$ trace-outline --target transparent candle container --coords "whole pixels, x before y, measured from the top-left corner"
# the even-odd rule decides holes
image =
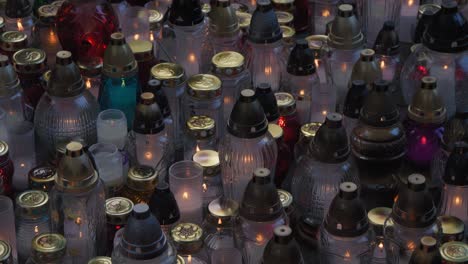
[[[100,88],[102,84],[102,66],[103,68],[102,60],[96,58],[96,59],[92,60],[92,62],[89,62],[85,64],[77,64],[80,69],[86,89],[89,90],[96,100],[98,100],[99,92]]]
[[[278,153],[276,143],[268,132],[268,124],[262,107],[256,98],[253,90],[243,90],[239,99],[235,104],[228,123],[227,132],[222,140],[219,149],[222,176],[225,196],[236,201],[240,201],[253,172],[257,167],[265,167],[269,169],[274,173]]]
[[[289,58],[290,54],[294,48],[296,39],[295,40],[296,33],[294,29],[292,27],[281,25],[280,28],[282,32],[283,52],[282,51],[283,60],[285,64],[285,68],[287,69],[287,65]],[[282,80],[282,86],[285,86],[285,82],[286,82],[288,77],[287,74],[287,70],[286,70],[284,78]],[[280,20],[277,21],[280,22]]]
[[[386,21],[392,21],[394,24],[396,29],[398,30],[400,21],[401,1],[395,0],[378,0],[376,1],[364,1],[364,13],[362,17],[363,21],[361,21],[365,30],[364,34],[366,35],[367,41],[368,46],[373,46],[380,30]],[[407,24],[402,24],[406,27],[410,25]]]
[[[130,199],[134,204],[143,203],[149,203],[150,198],[153,193],[158,181],[158,175],[156,170],[152,167],[141,165],[143,166],[134,166],[130,168],[128,174],[125,185],[122,190],[120,194],[123,197]]]
[[[329,24],[334,20],[335,16],[336,5],[339,3],[339,0],[315,0],[310,2],[312,12],[312,16],[310,18],[310,23],[314,28],[313,32],[318,35],[321,34],[326,34],[328,31]]]
[[[138,75],[140,86],[143,89],[147,85],[149,80],[151,76],[151,68],[157,64],[157,60],[154,53],[153,43],[148,40],[130,40],[129,45],[134,55],[138,65]]]
[[[15,31],[5,31],[0,34],[0,53],[4,55],[9,57],[10,61],[12,58],[14,53],[22,49],[27,48],[29,41],[28,37],[25,32]]]
[[[216,54],[211,60],[212,64],[211,73],[217,76],[221,80],[222,86],[223,108],[223,119],[226,123],[231,113],[233,107],[239,96],[241,91],[250,87],[251,78],[249,70],[245,66],[244,57],[242,54],[232,51],[224,51]]]
[[[123,11],[121,15],[120,26],[122,32],[125,36],[127,43],[129,43],[133,40],[149,40],[150,27],[149,24],[149,14],[148,9],[140,6],[127,6]]]
[[[111,255],[113,251],[114,247],[113,241],[116,237],[116,233],[120,230],[125,227],[129,216],[133,210],[134,204],[131,200],[123,197],[114,197],[106,199],[105,209],[106,211],[106,218],[107,222],[106,231],[107,246],[106,255]]]
[[[275,227],[287,224],[288,220],[283,208],[276,189],[271,178],[272,176],[270,170],[263,168],[257,168],[253,174],[253,178],[249,183],[245,191],[240,208],[240,215],[237,227],[238,228],[236,240],[238,247],[242,249],[244,263],[251,264],[260,263],[263,255],[263,252],[268,242],[273,236],[273,231]]]
[[[207,116],[213,119],[219,131],[215,131],[218,138],[221,134],[221,128],[224,128],[223,102],[222,89],[222,84],[220,79],[214,75],[208,74],[198,74],[190,77],[187,81],[188,86],[184,98],[184,123],[188,121],[191,116]]]
[[[33,15],[32,9],[32,5],[30,1],[20,0],[8,0],[5,7],[5,31],[17,31],[24,32],[28,37],[28,39],[32,40],[32,34],[36,21],[35,17]]]
[[[12,185],[14,173],[14,165],[11,159],[10,160],[9,149],[9,145],[4,141],[0,141],[0,173],[1,185],[0,189],[2,190],[2,194],[9,196],[13,196],[13,185]]]
[[[271,135],[276,142],[278,151],[277,161],[275,169],[275,174],[274,179],[275,185],[279,188],[281,187],[286,177],[293,159],[292,155],[292,151],[283,139],[284,134],[283,130],[279,125],[273,124],[268,124],[268,130]]]
[[[277,123],[283,130],[283,137],[284,141],[289,147],[291,152],[298,139],[301,124],[299,120],[299,114],[296,108],[296,102],[293,96],[288,93],[280,92],[275,94],[276,100],[280,116],[278,119]]]
[[[184,259],[186,263],[201,264],[206,264],[210,262],[210,256],[204,244],[203,238],[204,236],[204,230],[198,225],[193,223],[186,222],[177,224],[171,231],[171,237],[174,244],[177,250],[178,255]]]
[[[10,148],[10,156],[14,164],[15,168],[13,179],[13,186],[16,191],[23,191],[28,189],[28,172],[36,165],[34,124],[30,122],[25,121],[15,126],[10,127],[8,139],[9,144]]]
[[[32,250],[31,255],[25,264],[56,264],[63,263],[67,247],[67,242],[65,238],[61,234],[55,233],[46,233],[35,236],[32,240]]]
[[[203,192],[202,196],[203,204],[203,210],[205,216],[209,203],[223,195],[223,187],[221,178],[219,156],[218,152],[211,150],[202,150],[197,152],[193,156],[193,160],[199,164],[203,167],[203,182],[202,186]]]
[[[47,64],[51,69],[55,63],[55,54],[62,49],[57,33],[56,24],[57,10],[58,12],[59,7],[51,4],[39,7],[38,11],[39,19],[37,23],[33,29],[33,38],[36,42],[33,46],[44,49],[47,59]]]
[[[27,191],[18,195],[16,199],[16,207],[15,211],[16,219],[15,218],[19,261],[24,264],[31,254],[33,238],[37,235],[50,232],[51,230],[51,221],[49,207],[49,196],[44,191]]]
[[[3,223],[0,227],[0,239],[3,243],[3,245],[8,244],[10,249],[10,253],[15,262],[10,262],[14,264],[17,260],[17,242],[16,244],[17,239],[15,230],[15,216],[13,204],[12,200],[8,197],[0,195],[0,213]]]
[[[18,77],[12,66],[9,62],[8,57],[0,55],[0,72],[3,77],[0,81],[0,102],[2,110],[5,111],[4,121],[7,134],[8,135],[10,129],[17,126],[25,120],[23,103],[24,97],[22,89],[19,82]]]
[[[68,248],[67,253],[64,259],[64,263],[84,263],[94,256],[106,254],[106,222],[105,203],[105,193],[104,186],[94,168],[90,159],[83,149],[83,144],[76,142],[67,143],[65,155],[59,160],[58,170],[58,174],[55,180],[55,185],[49,194],[51,206],[50,207],[51,211],[52,231],[61,233],[67,240]]]
[[[106,192],[106,197],[114,197],[120,191],[124,184],[123,170],[122,161],[122,156],[118,149],[115,145],[107,143],[98,143],[89,147],[88,152],[92,159],[95,167],[98,173],[100,178],[104,184]]]
[[[98,116],[97,123],[97,132],[98,142],[101,143],[114,144],[119,150],[123,150],[125,146],[126,142],[127,134],[127,121],[125,115],[122,111],[115,109],[109,109],[100,112]]]
[[[83,81],[78,68],[73,62],[71,57],[71,53],[67,51],[61,51],[57,53],[57,63],[47,84],[47,90],[40,99],[34,119],[36,135],[36,147],[39,153],[38,162],[47,162],[55,157],[58,146],[66,144],[71,140],[82,140],[88,146],[94,144],[97,138],[96,133],[96,122],[99,111],[99,106],[95,99],[90,92],[85,89]]]
[[[390,240],[398,246],[400,254],[400,263],[407,263],[409,260],[413,251],[417,248],[418,242],[423,236],[431,236],[438,237],[438,227],[439,223],[437,220],[437,210],[431,197],[426,188],[426,181],[425,177],[419,174],[413,174],[407,177],[407,186],[403,185],[399,192],[391,213],[385,222],[384,229],[384,233],[385,239]]]
[[[34,168],[29,171],[28,175],[29,189],[34,190],[40,190],[48,193],[51,190],[55,183],[54,180],[57,174],[56,168],[51,166],[39,166]]]
[[[162,47],[161,42],[162,37],[163,21],[164,23],[163,18],[164,18],[163,14],[158,11],[153,9],[148,9],[149,15],[149,20],[150,32],[149,39],[153,44],[153,53],[155,58],[162,61],[162,57],[159,55],[166,54],[167,54],[167,51]]]
[[[167,237],[170,238],[170,231],[174,225],[178,222],[180,218],[180,214],[178,205],[176,200],[173,194],[170,189],[169,185],[164,181],[160,181],[157,185],[150,200],[149,204],[151,212],[155,215],[159,222],[162,230]]]
[[[203,204],[203,167],[193,161],[179,161],[172,165],[169,170],[169,182],[170,188],[177,202],[180,211],[181,219],[184,222],[201,223],[203,219],[203,212],[202,208]]]
[[[322,124],[323,123],[314,122],[316,123],[308,123],[301,126],[300,132],[299,139],[295,146],[294,151],[294,158],[296,159],[303,155],[307,155],[308,154],[310,142],[312,142],[316,134],[316,133]]]
[[[358,189],[357,185],[351,182],[343,182],[340,186],[340,191],[333,200],[328,211],[328,213],[320,229],[320,235],[321,263],[339,263],[343,262],[354,263],[361,263],[361,256],[368,253],[371,236],[369,232],[369,225],[365,208],[358,195]]]
[[[329,113],[327,117],[326,121],[321,125],[312,141],[309,144],[309,152],[298,158],[296,162],[296,168],[292,177],[291,192],[296,201],[299,211],[313,220],[319,223],[323,221],[329,206],[332,200],[339,190],[340,183],[347,181],[359,184],[356,167],[349,158],[350,152],[350,148],[345,129],[342,125],[342,116],[336,113]]]
[[[186,124],[186,138],[184,146],[184,160],[191,160],[194,155],[198,152],[202,150],[208,150],[217,151],[218,147],[218,140],[215,132],[217,127],[215,123],[214,119],[207,116],[200,115],[196,115],[189,118]]]
[[[274,92],[279,91],[285,73],[286,65],[283,54],[282,33],[271,3],[269,0],[262,0],[257,2],[257,8],[252,17],[250,25],[249,33],[245,50],[247,65],[252,75],[253,86],[256,87],[261,83],[265,83],[269,84]]]

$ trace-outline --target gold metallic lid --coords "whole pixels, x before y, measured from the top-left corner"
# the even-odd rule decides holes
[[[252,15],[246,12],[236,11],[236,13],[238,20],[239,26],[242,30],[246,30],[249,28],[252,17]]]
[[[133,209],[134,204],[131,200],[123,197],[113,197],[106,200],[105,206],[106,210],[107,222],[114,225],[121,225],[126,224],[128,218]]]
[[[278,107],[279,112],[281,116],[287,116],[292,114],[295,113],[296,109],[296,103],[294,98],[291,94],[283,92],[277,92],[279,93],[275,93],[276,100]]]
[[[149,14],[149,20],[150,28],[151,30],[155,30],[160,27],[164,16],[163,15],[163,14],[158,11],[153,9],[150,9],[148,10]]]
[[[283,130],[279,125],[275,124],[269,124],[268,126],[268,130],[273,138],[276,139],[280,139],[283,135]]]
[[[197,74],[192,76],[188,80],[188,85],[187,94],[194,98],[201,100],[206,100],[215,98],[221,96],[221,80],[217,77],[213,75],[209,74]]]
[[[52,5],[44,5],[40,7],[39,6],[38,12],[40,20],[41,19],[45,18],[46,19],[50,18],[54,18],[57,16],[57,12],[59,8],[59,6],[54,5],[50,4]]]
[[[66,0],[58,0],[53,2],[50,4],[56,6],[60,8],[65,1]]]
[[[132,189],[137,190],[145,191],[154,189],[157,183],[157,173],[152,167],[146,166],[135,166],[130,168],[127,179],[127,186]]]
[[[225,198],[219,198],[210,202],[208,206],[208,210],[211,216],[215,218],[216,219],[220,218],[220,219],[224,220],[235,217],[238,215],[239,211],[239,205],[236,201]]]
[[[442,245],[439,249],[439,251],[443,259],[444,260],[448,262],[446,263],[467,263],[468,261],[468,244],[467,244],[463,242],[454,241],[452,242],[448,242]]]
[[[278,22],[280,25],[289,26],[292,24],[294,17],[291,13],[283,11],[275,11],[278,21]]]
[[[57,172],[55,168],[50,166],[40,166],[32,169],[28,173],[30,188],[33,189],[45,191],[50,191],[51,188],[54,184],[55,177],[57,176]]]
[[[54,255],[58,253],[65,254],[67,246],[67,240],[61,234],[51,233],[46,233],[44,234],[40,234],[34,237],[32,241],[32,248],[34,253],[32,254],[37,255],[39,252],[39,255],[50,255],[50,254]]]
[[[48,211],[49,199],[48,195],[44,192],[39,190],[29,190],[31,191],[26,191],[18,195],[16,199],[16,204],[18,208],[23,216],[32,217],[39,217]]]
[[[0,157],[4,157],[7,156],[9,152],[9,148],[8,144],[4,141],[0,140]]]
[[[177,246],[177,250],[182,254],[193,254],[199,251],[203,245],[203,239],[202,241],[203,234],[203,230],[199,225],[192,223],[178,223],[171,231],[171,235],[172,239]]]
[[[284,190],[280,189],[277,190],[283,208],[287,208],[291,205],[293,201],[293,197],[292,194]]]
[[[292,27],[281,25],[280,27],[282,31],[283,37],[285,40],[286,41],[292,41],[294,36],[295,36],[296,32],[295,31]]]
[[[11,248],[9,244],[6,241],[0,240],[0,261],[3,263],[10,264],[11,257]]]
[[[162,82],[162,85],[168,87],[175,87],[185,81],[185,72],[182,66],[178,64],[172,63],[161,63],[156,65],[151,68],[151,73],[152,77]]]
[[[212,63],[214,64],[216,68],[235,68],[242,67],[244,64],[244,60],[245,60],[243,55],[237,52],[233,51],[224,51],[214,55],[212,59]]]
[[[202,4],[202,13],[205,15],[207,15],[212,9],[210,4],[209,3],[206,3]]]
[[[176,264],[185,264],[186,263],[183,257],[179,255],[177,255],[177,257]]]
[[[46,54],[43,50],[34,48],[25,48],[27,49],[22,49],[14,53],[13,57],[14,67],[17,72],[25,73],[42,72],[46,67],[46,58],[47,58]]]
[[[7,32],[3,32],[0,36],[0,46],[2,50],[7,51],[17,51],[21,49],[26,48],[27,44],[27,37],[26,33],[17,31],[5,31]]]
[[[275,4],[293,4],[294,2],[294,0],[273,0],[272,2]]]
[[[220,169],[220,162],[219,155],[217,151],[209,150],[201,150],[196,152],[193,156],[193,161],[197,163],[203,167],[203,175],[206,176],[215,176],[219,173]]]
[[[112,261],[110,257],[101,256],[97,256],[99,257],[96,257],[90,260],[87,264],[112,264]]]
[[[442,234],[445,235],[463,235],[465,229],[464,222],[458,218],[454,216],[450,216],[447,215],[443,216],[439,216],[438,218],[442,228]]]
[[[381,226],[383,227],[385,222],[391,214],[392,210],[391,208],[383,207],[378,207],[370,210],[367,215],[370,224],[371,224],[375,226]]]
[[[145,40],[133,40],[128,43],[128,44],[134,55],[137,62],[140,62],[149,60],[153,59],[153,46],[152,42]]]
[[[311,138],[315,137],[316,133],[322,124],[323,123],[317,122],[311,122],[313,123],[309,123],[302,125],[300,130],[301,136],[305,137],[306,138]]]
[[[197,139],[205,139],[214,136],[216,131],[215,120],[212,118],[208,116],[193,116],[189,118],[190,119],[186,122],[186,126],[191,136]]]

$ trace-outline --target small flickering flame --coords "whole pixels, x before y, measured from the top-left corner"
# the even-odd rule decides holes
[[[150,32],[150,41],[153,42],[154,40],[154,36],[153,32]]]
[[[196,57],[194,53],[190,53],[188,57],[189,62],[194,63],[196,62]]]
[[[286,126],[286,122],[284,117],[282,115],[278,120],[278,125],[282,128],[284,128]]]
[[[331,14],[329,10],[326,9],[322,11],[322,17],[329,17]]]
[[[412,251],[416,248],[416,246],[414,242],[413,241],[409,241],[407,244],[407,248]]]
[[[341,70],[342,72],[346,72],[347,70],[347,64],[345,63],[344,62],[341,66]]]
[[[385,61],[382,60],[380,64],[380,68],[383,69],[385,69],[386,65],[385,66]]]
[[[251,0],[251,6],[255,7],[256,5],[256,0]]]
[[[206,192],[207,191],[207,187],[206,183],[204,183],[202,184],[203,192]]]
[[[424,136],[422,136],[421,139],[421,143],[422,145],[426,145],[427,142],[427,138]]]
[[[192,258],[191,255],[188,255],[188,259],[187,257],[188,263],[190,263],[192,262]]]
[[[380,242],[378,246],[379,249],[383,249],[384,245],[383,246],[383,242]]]
[[[122,80],[121,87],[125,87],[126,85],[125,78],[120,79]]]
[[[266,66],[264,70],[265,75],[269,76],[270,74],[271,76],[272,71],[272,67],[270,66]]]
[[[19,18],[17,21],[18,32],[19,31],[21,32],[24,31],[24,28]]]
[[[258,243],[262,243],[264,239],[263,235],[261,234],[257,234],[256,236],[256,240]]]
[[[145,157],[147,160],[151,160],[152,158],[152,153],[148,151],[149,152],[145,152]]]
[[[300,90],[299,94],[302,98],[305,94],[304,90]]]
[[[135,34],[134,36],[134,40],[139,40],[140,36],[139,34]]]
[[[444,65],[443,68],[445,70],[449,69],[448,68],[448,65]]]
[[[91,89],[91,83],[89,79],[88,80],[87,79],[85,83],[86,89]]]
[[[344,254],[345,258],[351,258],[351,252],[348,250],[346,250],[345,255]]]
[[[322,113],[323,116],[326,116],[327,115],[327,111],[325,110],[323,110]]]
[[[184,192],[182,196],[182,198],[188,200],[189,199],[189,195],[188,192]]]
[[[199,146],[197,144],[196,146],[196,152],[199,152],[200,150]]]
[[[78,225],[81,225],[82,223],[82,221],[80,217],[78,217],[75,219],[75,223]]]
[[[218,220],[218,225],[221,225],[222,223],[222,219],[220,217]]]
[[[81,230],[79,233],[79,237],[82,238],[83,236],[83,234]]]
[[[54,31],[52,30],[54,29],[50,29],[49,33],[49,37],[48,40],[50,44],[56,44],[58,40],[57,41],[57,37]]]
[[[319,68],[320,64],[320,60],[319,59],[315,59],[314,61],[316,68]]]
[[[40,231],[39,230],[38,226],[36,226],[34,227],[34,231],[36,234]]]
[[[414,5],[414,0],[408,0],[408,6],[410,7]]]
[[[457,205],[457,206],[462,204],[462,199],[458,196],[457,195],[454,199],[454,204]]]
[[[22,163],[21,162],[20,167],[24,168],[26,166],[24,165],[26,164]]]
[[[397,194],[394,198],[394,202],[395,204],[398,200],[398,196]]]

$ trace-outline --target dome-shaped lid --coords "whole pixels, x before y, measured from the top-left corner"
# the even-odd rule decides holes
[[[3,97],[10,96],[17,93],[20,89],[20,83],[17,74],[14,69],[12,65],[10,63],[8,57],[4,55],[0,55],[0,97]]]
[[[264,251],[263,256],[262,263],[275,264],[303,264],[304,262],[299,245],[294,238],[292,234],[292,229],[288,226],[282,225],[284,226],[279,226],[274,229],[274,235],[272,239],[268,242]]]
[[[399,111],[387,93],[389,86],[389,81],[379,80],[374,83],[373,88],[366,98],[363,106],[361,110],[360,119],[363,122],[368,125],[376,127],[387,127],[396,124],[399,120]]]
[[[445,173],[443,177],[443,180],[445,184],[460,186],[468,186],[468,144],[463,142],[456,142],[455,146],[448,159],[445,170]]]
[[[351,81],[360,80],[364,80],[369,87],[377,80],[382,79],[382,73],[381,69],[377,63],[375,59],[375,51],[371,49],[365,49],[360,51],[360,58],[353,66],[351,77]],[[351,86],[351,82],[350,83],[349,87]]]
[[[398,33],[395,29],[395,25],[393,21],[386,21],[378,34],[376,39],[374,45],[373,49],[375,50],[376,54],[382,55],[393,56],[399,54],[400,50],[400,43]]]
[[[136,60],[132,51],[130,47],[126,42],[124,35],[120,32],[115,32],[111,36],[110,42],[106,49],[104,53],[102,74],[108,77],[119,78],[131,76],[136,74],[138,69]]]
[[[369,229],[369,224],[366,211],[364,205],[358,195],[358,186],[352,182],[344,182],[340,184],[340,190],[333,200],[330,206],[325,220],[323,224],[326,230],[333,235],[340,237],[355,237],[364,234]]]
[[[362,108],[366,97],[368,93],[367,84],[362,80],[353,80],[351,86],[348,90],[345,100],[343,114],[348,117],[355,119],[359,118],[361,108]]]
[[[429,3],[431,4],[423,4],[419,6],[418,15],[418,19],[413,37],[413,42],[416,43],[421,43],[421,40],[424,33],[426,29],[428,24],[432,21],[432,19],[437,12],[441,9],[441,6],[437,4]]]
[[[161,85],[161,81],[154,79],[150,80],[149,79],[146,89],[144,89],[144,91],[153,93],[155,96],[156,103],[157,103],[162,113],[165,118],[170,116],[171,112],[169,107],[169,103],[165,93],[164,92]]]
[[[161,225],[170,225],[176,223],[180,218],[180,214],[177,202],[167,183],[163,181],[158,183],[151,197],[149,205],[151,209],[151,211],[156,217]]]
[[[426,179],[423,175],[417,174],[411,174],[408,178],[408,185],[402,187],[399,192],[391,214],[393,221],[398,224],[410,228],[424,228],[433,224],[437,219],[437,211],[431,196],[426,189]]]
[[[350,153],[350,149],[347,136],[346,131],[342,123],[342,114],[334,113],[327,114],[325,122],[321,125],[316,134],[310,146],[312,147],[311,151],[317,159],[323,162],[330,163],[334,163],[341,162],[347,159]]]
[[[268,122],[266,117],[262,106],[257,99],[254,90],[246,89],[242,90],[239,98],[235,104],[231,113],[227,126],[228,132],[233,135],[240,138],[253,138],[261,136],[268,132]]]
[[[248,184],[244,193],[240,208],[240,215],[245,218],[252,221],[263,222],[272,221],[280,217],[283,211],[283,208],[275,186],[271,178],[270,170],[263,168],[259,168],[254,171],[253,179]]]
[[[78,67],[73,61],[71,52],[67,51],[59,51],[56,55],[56,64],[54,69],[52,70],[49,81],[47,83],[47,93],[52,96],[63,97],[72,97],[77,95],[84,91],[85,89],[84,83]]]
[[[258,43],[262,44],[271,43],[278,41],[282,39],[282,32],[272,5],[271,0],[257,0],[257,7],[252,16],[249,29],[248,40],[254,43]]]
[[[211,6],[211,10],[208,14],[210,19],[210,23],[209,27],[211,32],[217,36],[222,37],[231,37],[237,35],[240,29],[236,12],[230,3],[230,0],[215,0]]]
[[[57,170],[57,176],[55,179],[55,185],[62,189],[72,190],[75,192],[86,191],[94,187],[98,180],[98,175],[94,168],[91,160],[88,155],[84,150],[84,146],[78,142],[72,141],[66,145],[65,151],[65,155],[60,159]]]
[[[437,86],[437,80],[435,77],[427,76],[422,78],[421,83],[421,87],[416,93],[413,97],[412,102],[408,107],[408,118],[419,123],[426,124],[441,124],[445,121],[446,117],[446,109],[441,96],[439,96]]]
[[[309,47],[308,42],[304,39],[297,39],[296,44],[289,56],[287,67],[287,72],[293,75],[300,76],[311,75],[316,72],[315,63],[315,55],[313,51]]]
[[[133,124],[133,129],[136,133],[145,134],[156,134],[162,131],[165,127],[164,122],[164,118],[157,103],[156,103],[154,94],[149,92],[145,92],[140,95],[140,101],[136,107],[135,116]]]
[[[132,214],[131,214],[125,227],[123,236],[121,242],[121,248],[124,252],[125,256],[131,259],[146,260],[152,259],[162,254],[167,248],[167,241],[165,236],[161,229],[159,222],[151,212],[147,204],[141,203],[134,205]]]
[[[5,9],[5,13],[6,17],[11,18],[24,18],[29,16],[32,15],[32,6],[31,1],[27,0],[7,0],[6,3]]]
[[[348,4],[343,4],[338,7],[338,12],[333,21],[331,25],[330,31],[328,35],[328,44],[332,47],[338,49],[348,50],[355,49],[364,45],[365,39],[361,29],[360,23],[356,17],[353,11],[353,6]]]
[[[468,50],[468,23],[465,17],[459,12],[456,1],[447,1],[442,4],[442,8],[432,17],[432,20],[427,27],[422,39],[423,44],[432,50],[447,53],[456,53]]]
[[[465,228],[464,222],[459,218],[454,216],[444,215],[438,217],[438,220],[442,229],[442,236],[443,236],[442,240],[445,242],[449,241],[456,240],[458,241],[463,240],[464,236]]]
[[[409,263],[418,264],[424,264],[441,263],[441,257],[438,250],[437,240],[433,237],[429,236],[424,236],[420,239],[420,243],[419,248],[418,248],[413,252],[410,260]]]
[[[171,24],[178,26],[193,26],[203,22],[204,18],[204,14],[203,14],[201,5],[199,0],[173,0],[170,9],[168,10],[169,14],[168,19]]]
[[[272,90],[270,84],[266,83],[260,83],[256,89],[255,92],[257,99],[260,103],[263,109],[268,122],[271,122],[279,118],[279,111],[275,95]]]

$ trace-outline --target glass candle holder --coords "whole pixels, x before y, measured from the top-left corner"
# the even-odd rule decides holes
[[[404,26],[399,29],[399,33],[400,39],[404,42],[412,42],[412,29],[414,29],[416,24],[419,8],[419,1],[413,0],[403,0],[400,4],[400,11],[399,15],[400,17],[400,23]],[[376,12],[373,13],[377,14]]]
[[[128,6],[124,11],[122,15],[122,21],[120,21],[120,25],[122,32],[126,37],[127,44],[128,43],[133,40],[150,40],[149,35],[150,31],[149,22],[149,14],[148,9],[138,6]]]
[[[16,233],[15,231],[15,221],[13,203],[11,199],[5,196],[0,195],[0,217],[2,220],[2,225],[0,225],[0,239],[6,242],[10,245],[12,252],[13,257],[16,261],[17,255]]]
[[[57,12],[59,7],[52,5],[42,5],[38,10],[39,21],[33,29],[33,34],[35,42],[34,46],[39,48],[43,48],[46,54],[47,58],[47,63],[49,67],[53,67],[55,63],[55,55],[58,51],[62,50],[60,42],[58,38],[56,27],[56,18]]]
[[[181,216],[181,221],[186,221],[190,222],[201,223],[202,219],[203,189],[202,190],[203,178],[203,168],[197,163],[193,161],[181,161],[173,164],[169,169],[169,179],[170,187],[178,204]]]
[[[103,182],[105,186],[107,197],[114,197],[122,187],[124,183],[122,161],[122,156],[118,149],[115,145],[107,143],[98,143],[91,146],[88,151],[92,157],[95,166],[100,178]]]
[[[361,21],[364,25],[366,31],[367,43],[369,47],[373,46],[377,36],[385,21],[391,21],[395,23],[395,27],[398,28],[399,21],[400,17],[401,1],[397,0],[375,0],[373,1],[365,1],[364,13],[363,17],[365,21]],[[418,7],[415,8],[414,17],[410,17],[415,19],[418,11]],[[410,25],[403,23],[404,27],[408,27]],[[416,1],[410,0],[414,3]],[[415,6],[418,6],[416,3]]]
[[[0,36],[0,53],[4,55],[9,57],[10,61],[11,60],[14,53],[22,49],[26,48],[28,43],[28,39],[27,35],[23,32],[15,31],[4,31]]]
[[[31,15],[26,17],[20,18],[15,18],[5,17],[5,31],[17,31],[22,32],[26,34],[29,40],[33,40],[33,34],[32,36],[33,29],[35,26],[35,20]]]
[[[103,65],[101,60],[97,58],[94,58],[93,60],[85,64],[78,64],[78,66],[82,75],[85,86],[85,87],[96,99],[97,101],[99,93],[99,92],[101,85],[102,79],[101,74]]]
[[[186,131],[184,149],[184,160],[191,160],[194,154],[202,150],[211,150],[216,151],[218,148],[218,140],[215,134],[215,132],[217,125],[213,119],[209,117],[205,116],[193,116],[189,118],[186,124]]]
[[[34,190],[41,190],[45,192],[49,192],[55,184],[54,179],[56,177],[57,173],[56,168],[51,166],[39,166],[34,168],[30,170],[28,174],[29,184],[29,189]]]
[[[10,152],[11,158],[14,164],[15,168],[13,179],[13,186],[16,191],[20,191],[28,189],[28,173],[35,165],[35,148],[34,127],[32,123],[24,121],[17,126],[10,128],[9,140]]]
[[[203,182],[202,186],[203,194],[203,210],[206,212],[209,203],[223,195],[223,189],[220,172],[220,167],[219,156],[218,152],[211,150],[204,150],[196,152],[193,156],[193,160],[203,167]]]
[[[238,249],[234,248],[224,248],[216,250],[211,254],[211,263],[222,264],[237,264],[242,263],[242,255]]]
[[[97,127],[98,143],[107,143],[116,145],[120,149],[124,149],[127,136],[127,122],[125,114],[121,111],[116,109],[108,109],[99,113],[97,121]]]

